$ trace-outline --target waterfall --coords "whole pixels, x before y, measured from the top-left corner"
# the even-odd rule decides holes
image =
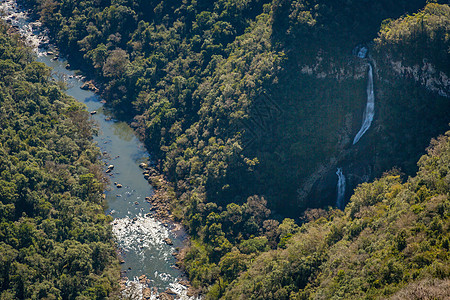
[[[337,190],[337,194],[336,205],[339,209],[343,210],[345,207],[344,199],[345,195],[346,181],[344,174],[343,176],[342,168],[338,168],[336,172],[336,174],[338,177]]]
[[[373,74],[372,67],[369,63],[368,79],[367,88],[367,103],[363,116],[363,122],[361,127],[359,131],[356,135],[353,142],[353,145],[356,144],[369,128],[370,127],[374,117],[375,107],[375,99],[373,85]]]

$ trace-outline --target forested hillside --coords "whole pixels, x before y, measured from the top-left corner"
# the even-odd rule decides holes
[[[376,49],[387,56],[383,58],[390,58],[396,60],[402,60],[403,64],[411,66],[428,62],[438,70],[448,74],[450,71],[450,61],[449,53],[450,41],[447,35],[450,25],[450,18],[449,20],[450,9],[448,5],[429,4],[422,10],[415,14],[405,16],[395,20],[390,19],[384,20],[378,38],[375,40],[376,44]]]
[[[92,142],[93,129],[87,111],[78,103],[64,94],[61,84],[51,79],[51,70],[41,63],[35,62],[30,49],[24,46],[16,34],[7,33],[8,27],[1,22],[0,27],[0,299],[103,299],[111,295],[116,290],[119,271],[109,223],[112,219],[104,215],[101,195],[103,190],[102,175],[98,159],[99,152]]]
[[[157,1],[144,4],[138,1],[26,1],[36,6],[41,17],[62,50],[103,85],[103,95],[118,114],[135,118],[137,128],[153,153],[163,160],[161,169],[175,185],[178,196],[198,191],[206,200],[226,204],[232,201],[242,202],[253,194],[266,195],[270,206],[285,213],[295,211],[298,215],[305,207],[329,205],[326,199],[313,199],[307,179],[331,159],[338,160],[348,138],[356,128],[364,97],[364,64],[348,58],[354,44],[372,41],[383,19],[421,8],[425,1],[403,1],[394,4],[389,1],[362,4],[348,0],[343,6],[340,1],[273,1],[250,1],[246,2],[220,1],[212,3]],[[310,65],[321,80],[301,71]],[[372,178],[383,171],[384,165],[372,174],[363,174]],[[416,154],[406,159],[412,164],[420,154]],[[392,166],[399,163],[390,159],[386,164]],[[427,135],[421,151],[432,135]]]
[[[448,5],[418,1],[315,1],[225,0],[205,2],[190,1],[28,0],[63,53],[68,55],[71,65],[79,67],[96,81],[107,104],[118,116],[131,121],[158,163],[158,171],[165,176],[172,214],[186,226],[191,236],[191,247],[184,252],[184,266],[194,286],[214,298],[239,294],[270,299],[321,297],[325,299],[331,295],[381,297],[390,295],[411,282],[430,276],[448,278],[446,237],[448,190],[428,186],[431,198],[416,199],[423,184],[413,178],[403,185],[395,174],[388,175],[372,184],[360,186],[345,213],[322,211],[336,201],[336,167],[342,167],[347,178],[347,200],[357,185],[378,178],[395,166],[411,177],[417,172],[416,163],[431,139],[448,130],[450,110],[448,76],[450,17]],[[366,100],[367,70],[369,62],[373,66],[376,101],[374,123],[357,145],[351,143],[359,128]],[[396,225],[413,205],[423,205],[423,210],[412,211],[411,224]],[[358,58],[351,53],[359,43],[369,47],[369,58]],[[397,238],[405,240],[406,246],[381,249]],[[441,231],[431,228],[424,211],[441,224]],[[442,169],[439,185],[446,182],[446,164],[441,164]],[[439,213],[427,206],[429,202],[443,204]],[[339,248],[349,256],[338,260]],[[428,161],[441,159],[432,152]],[[300,223],[319,218],[300,228]],[[426,175],[422,169],[416,179]],[[432,265],[434,259],[444,265]],[[415,257],[416,252],[429,258]],[[391,217],[392,225],[383,223]],[[360,212],[361,205],[369,208]]]
[[[450,233],[450,131],[433,142],[428,149],[428,154],[423,156],[418,163],[419,169],[417,175],[403,183],[400,175],[395,171],[387,173],[380,179],[372,183],[365,183],[357,188],[344,212],[338,211],[323,213],[312,211],[308,214],[312,220],[296,230],[290,239],[276,251],[272,250],[262,254],[252,260],[249,269],[241,274],[229,287],[223,298],[228,299],[365,299],[385,298],[404,299],[446,299],[450,291],[449,243]],[[235,268],[240,266],[230,264]]]

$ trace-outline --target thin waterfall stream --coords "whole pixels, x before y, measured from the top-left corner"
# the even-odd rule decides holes
[[[365,110],[363,114],[363,120],[362,125],[359,131],[356,135],[353,141],[353,146],[357,143],[370,127],[374,117],[375,109],[375,98],[374,93],[373,76],[373,72],[371,64],[368,64],[369,68],[368,72],[367,95],[367,102]]]
[[[336,207],[337,207],[342,210],[345,208],[345,196],[346,184],[346,180],[342,170],[342,168],[337,168],[336,175],[338,176],[337,191]]]
[[[187,295],[187,287],[181,284],[185,279],[183,273],[174,267],[175,261],[173,255],[177,247],[183,247],[184,232],[174,232],[175,225],[163,223],[153,217],[150,213],[151,206],[145,199],[153,194],[153,189],[143,175],[143,170],[139,167],[140,163],[149,162],[149,155],[144,146],[139,140],[130,126],[126,123],[115,120],[103,106],[103,102],[96,94],[91,91],[81,89],[83,82],[83,77],[67,69],[67,61],[57,56],[57,52],[52,45],[48,44],[47,30],[43,28],[40,22],[31,19],[28,12],[20,7],[15,0],[2,0],[0,4],[1,18],[16,28],[28,45],[33,48],[38,60],[53,69],[53,75],[55,79],[64,81],[68,87],[66,93],[85,105],[99,127],[99,133],[94,138],[103,154],[103,160],[110,179],[105,195],[107,206],[105,213],[113,216],[112,229],[123,258],[122,271],[127,280],[125,284],[131,288],[125,290],[126,297],[136,296],[141,299],[146,291],[147,299],[157,299],[159,293],[169,290],[180,299],[193,299]],[[49,45],[51,52],[38,47],[43,45]],[[107,164],[114,167],[106,168]],[[166,243],[169,238],[172,243]]]
[[[374,118],[375,108],[374,83],[373,85],[373,71],[372,66],[369,62],[367,89],[367,102],[365,110],[363,114],[363,120],[362,125],[360,129],[354,138],[353,145],[355,145],[367,131],[370,127]],[[337,168],[336,175],[338,176],[337,189],[336,205],[339,209],[343,210],[345,207],[345,198],[346,180],[342,170],[342,168]],[[362,58],[366,55],[364,51],[364,55],[358,56]]]

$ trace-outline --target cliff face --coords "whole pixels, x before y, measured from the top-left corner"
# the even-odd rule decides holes
[[[448,129],[448,116],[450,112],[449,90],[450,84],[448,75],[442,71],[437,71],[435,66],[425,60],[422,65],[406,66],[400,61],[378,61],[376,57],[370,61],[375,67],[375,118],[371,127],[356,145],[352,145],[352,140],[361,125],[361,121],[363,113],[361,106],[365,101],[364,94],[360,92],[359,109],[348,112],[343,118],[343,125],[328,134],[338,136],[338,143],[328,159],[324,160],[316,165],[309,176],[301,182],[298,188],[298,203],[306,202],[308,207],[318,207],[329,204],[334,205],[337,181],[336,168],[342,167],[347,180],[347,189],[346,200],[350,197],[352,190],[359,184],[381,176],[387,170],[396,167],[407,175],[412,175],[416,170],[414,163],[424,152],[426,146],[431,138],[438,135]],[[333,71],[326,73],[317,66],[305,67],[301,71],[318,80],[325,78],[332,78],[338,82],[346,80],[367,80],[366,62],[361,60],[356,68],[342,68],[337,72]]]
[[[348,79],[352,79],[357,80],[365,78],[367,67],[363,59],[359,59],[358,57],[348,57],[346,65],[342,66],[339,63],[328,60],[324,61],[323,53],[318,53],[318,54],[315,60],[312,64],[306,64],[299,66],[299,68],[302,74],[310,75],[318,79],[329,78],[334,79],[338,81],[342,81]]]
[[[407,175],[412,175],[416,170],[415,162],[423,153],[430,139],[448,130],[450,107],[449,97],[450,93],[449,70],[445,63],[449,56],[438,49],[447,49],[448,40],[443,37],[449,30],[449,9],[447,5],[430,4],[416,15],[398,19],[384,26],[377,39],[372,43],[368,58],[362,59],[349,55],[342,55],[320,51],[315,56],[312,64],[297,63],[300,74],[296,82],[305,82],[321,89],[310,92],[309,98],[313,104],[307,103],[313,107],[315,118],[310,124],[305,124],[304,119],[308,119],[308,115],[301,115],[299,122],[308,129],[310,135],[302,141],[316,150],[310,152],[323,154],[309,162],[309,168],[298,176],[296,205],[300,207],[320,207],[326,205],[335,205],[337,179],[336,168],[342,167],[347,180],[347,199],[358,184],[380,177],[387,170],[397,168]],[[367,79],[367,65],[370,62],[374,69],[375,117],[370,128],[355,146],[351,143],[361,124],[366,99],[365,86]],[[418,24],[411,19],[427,16],[422,30],[414,27]],[[429,38],[428,47],[434,51],[414,51]],[[340,101],[322,96],[324,93],[335,96]],[[297,103],[298,108],[306,103],[302,100]],[[334,106],[328,110],[326,109],[332,102]],[[409,45],[404,43],[400,41],[408,41]],[[321,128],[328,128],[324,132]]]
[[[442,71],[437,70],[435,66],[429,62],[424,58],[421,65],[417,64],[411,66],[407,66],[401,61],[396,61],[388,56],[387,58],[391,66],[393,71],[397,73],[400,76],[404,78],[412,79],[426,88],[430,91],[436,93],[441,96],[445,97],[450,98],[450,80],[449,76]]]

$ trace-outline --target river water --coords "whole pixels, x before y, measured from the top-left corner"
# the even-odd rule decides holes
[[[175,260],[172,255],[176,247],[181,247],[183,238],[175,235],[171,230],[172,225],[162,223],[149,215],[151,205],[144,198],[151,196],[153,192],[152,188],[143,176],[139,163],[149,161],[149,155],[133,131],[127,123],[114,120],[104,108],[98,96],[92,92],[80,89],[83,83],[81,76],[75,76],[74,72],[66,69],[66,61],[37,48],[39,43],[46,40],[45,30],[40,29],[40,22],[32,22],[27,13],[19,7],[15,1],[2,1],[0,3],[0,11],[4,11],[2,18],[17,28],[37,54],[37,60],[44,63],[53,69],[53,74],[56,79],[65,81],[68,87],[66,93],[86,105],[88,111],[97,111],[92,117],[99,127],[99,133],[94,138],[104,155],[105,171],[108,165],[114,165],[114,169],[108,174],[110,181],[105,192],[107,205],[105,213],[114,216],[113,231],[123,258],[122,271],[128,279],[128,285],[138,287],[142,292],[143,287],[155,287],[160,292],[170,289],[178,294],[181,299],[188,299],[185,287],[179,283],[183,279],[183,274],[174,267]],[[146,285],[139,284],[137,278],[143,274],[149,279]],[[175,245],[170,246],[165,243],[165,238],[170,238]],[[115,183],[121,184],[123,188],[118,188]],[[157,298],[154,293],[151,298]]]

